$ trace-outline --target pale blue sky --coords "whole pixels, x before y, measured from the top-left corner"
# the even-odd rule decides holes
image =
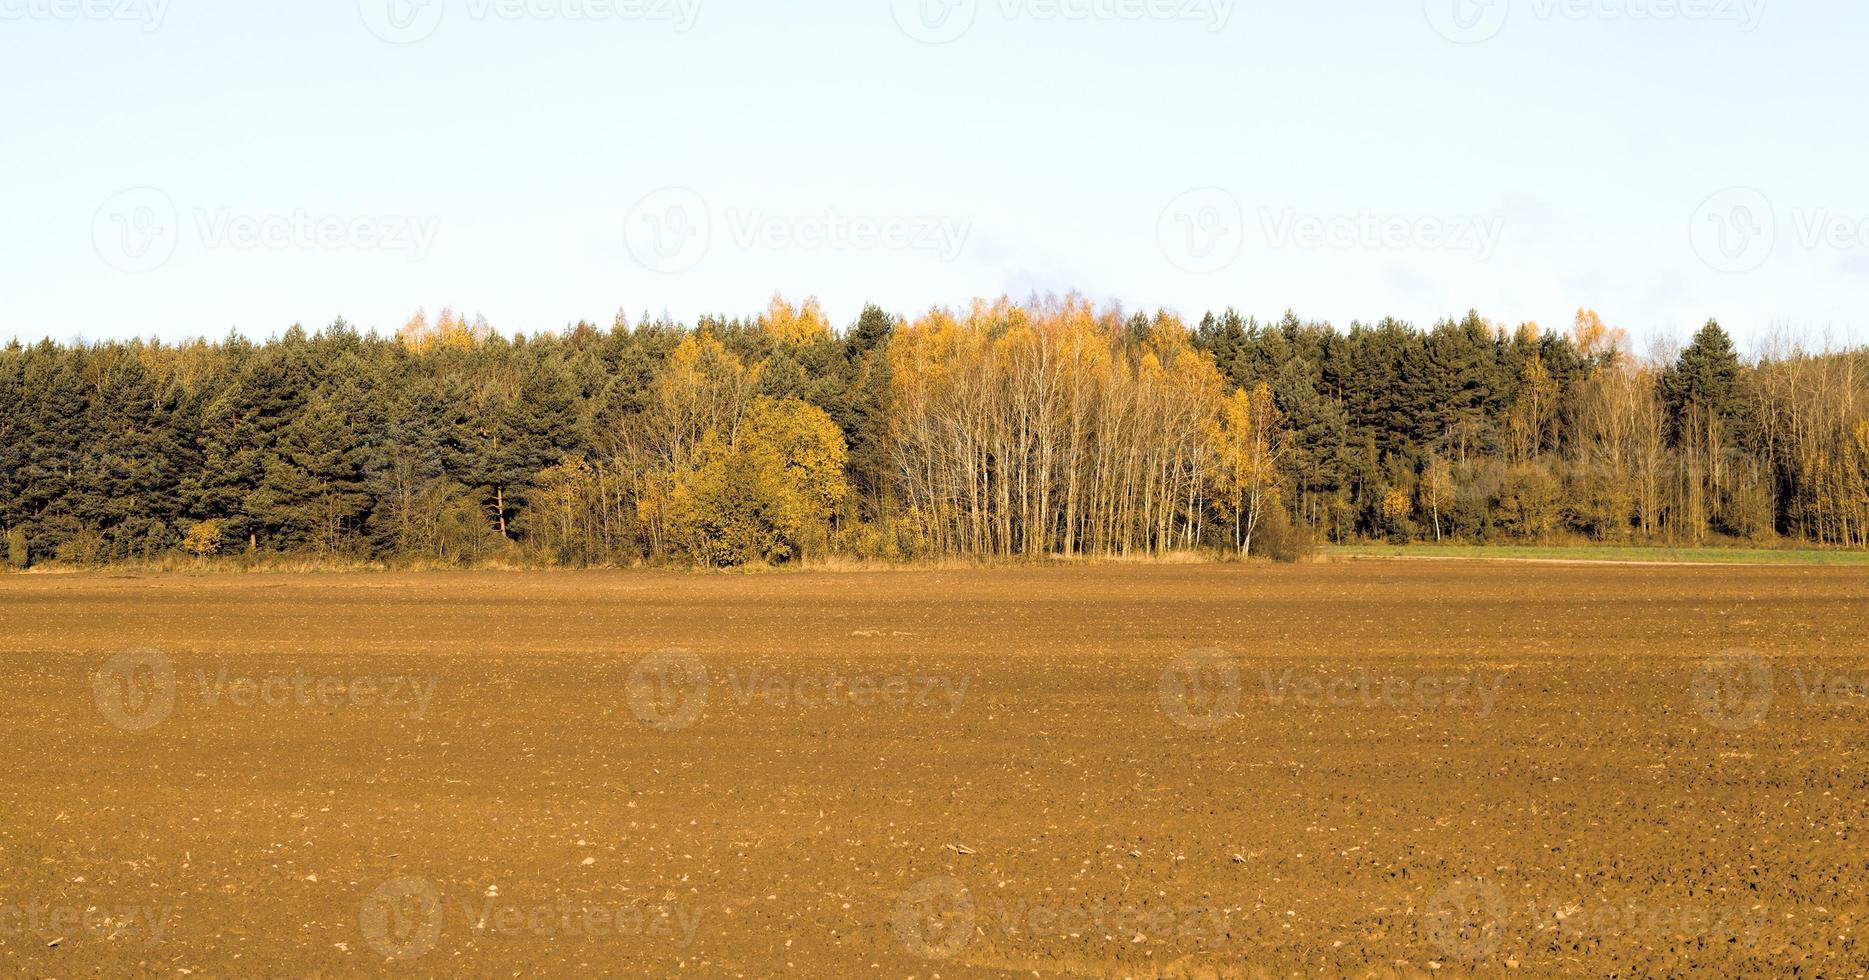
[[[1639,335],[1682,336],[1711,315],[1749,339],[1777,321],[1862,342],[1869,319],[1869,143],[1860,102],[1869,88],[1869,8],[1855,0],[1389,0],[1061,0],[984,0],[926,0],[844,0],[804,5],[751,0],[436,0],[392,21],[394,0],[258,3],[229,0],[0,0],[0,141],[0,338],[270,335],[295,322],[393,329],[418,306],[483,313],[503,331],[556,329],[579,318],[757,311],[773,291],[818,295],[841,324],[870,300],[903,314],[980,295],[1072,289],[1137,307],[1350,319],[1393,315],[1424,324],[1474,307],[1496,320],[1564,325],[1581,304]]]

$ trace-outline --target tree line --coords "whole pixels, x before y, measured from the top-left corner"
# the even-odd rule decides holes
[[[1421,329],[1390,319],[1341,329],[1289,315],[1267,323],[1227,310],[1190,324],[1167,312],[1128,315],[1075,297],[983,302],[902,319],[872,307],[838,330],[815,302],[775,300],[763,315],[680,324],[650,318],[511,337],[445,310],[384,336],[339,322],[312,334],[296,326],[271,340],[9,344],[0,350],[0,529],[10,564],[149,562],[183,555],[453,564],[499,560],[567,566],[659,562],[720,566],[841,556],[880,560],[1144,556],[1191,550],[1294,557],[1316,541],[1390,540],[1675,543],[1790,540],[1831,547],[1869,547],[1869,351],[1813,349],[1780,338],[1750,359],[1711,321],[1682,350],[1639,352],[1588,309],[1565,331],[1497,325],[1474,314]]]

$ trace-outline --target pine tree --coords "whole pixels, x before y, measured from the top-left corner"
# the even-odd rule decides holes
[[[522,381],[514,395],[496,401],[487,417],[478,475],[489,495],[488,506],[501,537],[510,538],[510,522],[524,505],[533,476],[583,445],[585,426],[574,390],[561,362],[543,359],[527,367]]]
[[[1742,366],[1730,338],[1716,321],[1710,320],[1660,379],[1659,392],[1668,417],[1670,436],[1678,445],[1695,425],[1705,425],[1708,417],[1731,425],[1742,422],[1747,414],[1747,398],[1743,385]]]
[[[315,394],[299,413],[279,429],[270,453],[264,458],[263,486],[253,495],[256,507],[287,548],[310,548],[324,555],[335,555],[360,531],[368,499],[363,490],[360,441],[346,417],[325,397]]]

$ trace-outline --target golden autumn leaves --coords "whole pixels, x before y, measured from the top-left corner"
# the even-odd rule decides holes
[[[1250,390],[1236,389],[1222,401],[1219,416],[1208,425],[1208,440],[1212,450],[1210,477],[1218,506],[1231,519],[1233,547],[1242,555],[1250,555],[1253,536],[1267,511],[1280,505],[1279,467],[1290,446],[1282,418],[1269,385],[1262,381]]]
[[[795,559],[827,543],[833,509],[850,493],[845,476],[846,448],[842,433],[824,411],[797,399],[775,399],[761,396],[750,405],[736,440],[729,442],[713,430],[703,436],[691,468],[674,476],[668,500],[670,526],[676,545],[694,561],[717,566]]]
[[[764,364],[748,364],[707,333],[699,331],[681,340],[656,381],[648,407],[628,442],[644,474],[637,510],[655,543],[691,561],[714,566],[794,559],[828,544],[832,514],[850,492],[845,473],[847,451],[843,434],[824,410],[798,399],[756,395]],[[830,337],[830,326],[814,299],[795,309],[776,296],[764,324],[778,343],[804,344]]]
[[[1198,547],[1216,514],[1235,527],[1235,545],[1244,552],[1253,529],[1278,499],[1278,463],[1285,446],[1282,423],[1266,386],[1230,395],[1213,357],[1196,349],[1187,327],[1170,315],[1157,316],[1141,333],[1098,315],[1085,300],[1074,299],[1033,305],[979,302],[960,315],[938,309],[897,329],[889,347],[892,386],[890,450],[900,496],[917,534],[931,551],[972,556],[1122,555],[1153,554]]]
[[[1264,517],[1282,505],[1280,465],[1289,448],[1283,420],[1267,384],[1230,392],[1219,369],[1178,320],[1162,315],[1141,333],[1098,313],[1076,298],[1044,304],[976,303],[962,313],[939,309],[897,326],[878,359],[890,380],[885,451],[890,481],[886,508],[866,526],[844,505],[851,497],[844,434],[826,412],[799,399],[761,397],[764,361],[744,360],[704,330],[683,338],[664,364],[627,441],[641,479],[634,497],[652,551],[715,566],[789,560],[831,547],[837,529],[887,541],[892,552],[992,557],[1148,554],[1196,548],[1212,535],[1246,555]],[[776,298],[760,323],[775,348],[802,347],[832,338],[831,326],[814,300],[797,307]]]

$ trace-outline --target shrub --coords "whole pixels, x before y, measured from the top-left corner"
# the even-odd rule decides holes
[[[56,558],[61,562],[77,565],[93,565],[101,563],[105,557],[105,538],[94,529],[87,527],[80,527],[75,533],[59,544],[54,553]]]
[[[188,529],[183,539],[182,546],[188,552],[199,557],[209,557],[219,553],[222,546],[224,531],[222,522],[218,520],[208,520],[195,523]]]
[[[1317,545],[1315,535],[1307,525],[1293,522],[1283,507],[1274,507],[1266,515],[1254,539],[1254,550],[1276,562],[1294,563],[1308,560],[1316,555]]]

